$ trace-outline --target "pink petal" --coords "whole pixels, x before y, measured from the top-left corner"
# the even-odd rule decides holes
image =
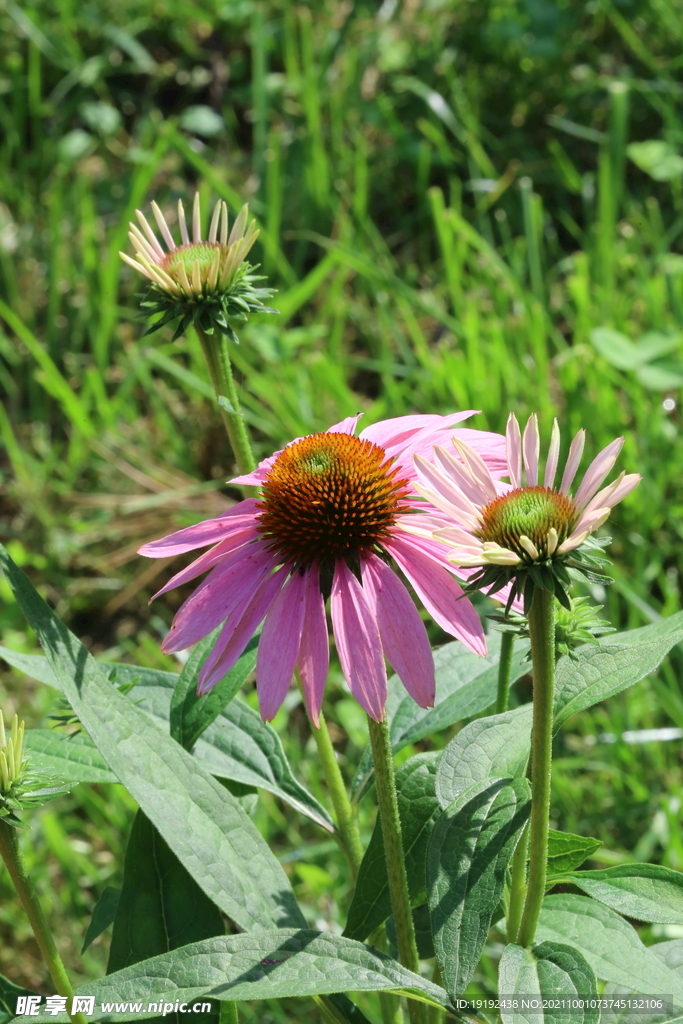
[[[220,516],[180,530],[170,535],[144,545],[138,550],[139,554],[149,557],[170,557],[200,547],[208,546],[224,539],[226,535],[253,519],[258,509],[257,500],[252,497],[238,503]]]
[[[624,443],[624,437],[615,440],[603,449],[590,464],[574,499],[575,503],[579,508],[583,508],[597,492],[605,478],[611,470]]]
[[[361,563],[363,586],[373,604],[385,656],[398,675],[406,689],[420,707],[433,707],[435,698],[435,674],[433,657],[425,626],[404,585],[390,568],[375,555],[371,553]]]
[[[377,623],[367,597],[353,574],[342,559],[338,559],[335,568],[331,596],[331,613],[335,640],[343,672],[353,694],[370,717],[377,721],[384,719],[387,694],[387,678]]]
[[[278,594],[290,569],[287,565],[282,567],[263,581],[253,594],[245,608],[228,621],[221,632],[213,649],[203,666],[198,677],[197,695],[205,693],[224,677],[236,663]]]
[[[269,609],[259,641],[256,672],[257,688],[261,716],[264,721],[272,721],[280,707],[290,686],[300,644],[304,620],[306,591],[305,577],[296,570],[279,592]]]
[[[568,494],[572,484],[582,457],[585,441],[585,430],[581,429],[572,441],[567,462],[562,479],[560,490],[561,493]]]
[[[477,451],[458,438],[454,438],[453,443],[455,448],[467,469],[470,477],[477,482],[482,496],[482,504],[486,504],[497,497],[496,485],[484,461]],[[457,460],[453,459],[449,465],[457,467]],[[445,455],[449,454],[445,450],[440,449]]]
[[[457,461],[438,445],[433,450],[433,458],[437,461],[436,465],[419,455],[414,456],[414,463],[420,479],[424,480],[428,485],[450,503],[462,507],[472,516],[478,516],[481,506],[488,503],[488,499],[483,493],[479,484],[471,475],[467,466],[463,463]],[[447,473],[443,468],[445,464]]]
[[[560,431],[557,419],[554,419],[551,434],[551,440],[545,469],[544,480],[544,486],[548,488],[553,488],[558,464],[560,445]]]
[[[226,558],[226,563],[215,568],[210,575],[184,603],[176,614],[171,628],[161,646],[166,654],[185,649],[212,631],[218,624],[227,619],[250,598],[277,563],[275,557],[266,550],[265,545],[257,543],[240,549]]]
[[[476,451],[484,461],[491,476],[497,478],[503,475],[508,476],[508,466],[506,452],[506,440],[502,435],[486,431],[465,428],[453,430],[451,437],[463,441]]]
[[[319,718],[329,667],[329,642],[324,600],[320,591],[319,572],[317,568],[312,568],[305,575],[306,592],[304,622],[297,662],[305,704],[314,726],[319,728]]]
[[[230,479],[229,483],[251,486],[257,486],[263,483],[277,458],[281,454],[281,450],[260,462],[254,471],[249,473],[240,475]]]
[[[535,413],[530,416],[524,431],[523,440],[523,452],[527,483],[528,486],[536,486],[538,482],[538,466],[540,446],[540,441],[537,418]]]
[[[254,523],[249,523],[241,529],[236,529],[234,533],[197,558],[187,567],[176,574],[155,594],[152,599],[193,579],[220,562],[228,555],[259,537]]]
[[[422,546],[426,543],[420,538],[395,535],[384,542],[384,547],[398,563],[429,613],[444,630],[462,641],[473,652],[482,656],[486,654],[486,641],[480,620],[470,601],[463,595],[463,591],[453,577],[433,555],[426,553]]]
[[[359,421],[363,414],[359,413],[352,417],[348,417],[327,429],[326,433],[344,433],[354,435]]]
[[[605,522],[611,512],[611,507],[605,506],[600,508],[596,508],[589,512],[584,511],[577,523],[573,532],[574,533],[594,532],[597,528]]]
[[[520,428],[514,413],[511,412],[508,418],[506,433],[506,448],[510,482],[514,488],[520,488],[522,480],[522,449]]]
[[[359,435],[360,439],[366,439],[386,449],[403,446],[418,433],[422,432],[426,428],[430,431],[446,428],[464,420],[477,413],[477,409],[443,416],[435,414],[419,414],[396,417],[381,421],[364,428]]]

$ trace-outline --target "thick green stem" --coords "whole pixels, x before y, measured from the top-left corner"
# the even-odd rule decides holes
[[[520,945],[527,946],[533,942],[544,896],[546,879],[550,804],[553,708],[555,665],[555,595],[536,586],[528,619],[533,663],[533,717],[531,755],[532,810],[529,831],[529,871],[526,898],[517,940]]]
[[[514,642],[514,633],[503,632],[501,639],[500,653],[498,671],[498,684],[496,704],[496,714],[508,711],[509,693],[511,676],[512,658]]]
[[[349,798],[325,720],[321,711],[319,719],[319,729],[311,723],[311,728],[335,813],[338,836],[340,844],[348,862],[354,884],[356,880],[363,853],[357,818]]]
[[[29,875],[19,847],[16,829],[0,820],[0,854],[5,863],[25,911],[28,917],[57,994],[67,998],[70,1006],[74,993],[62,961],[60,957],[38,898],[37,892]],[[87,1020],[83,1013],[70,1014],[70,1019],[76,1024],[87,1024]]]
[[[194,325],[202,346],[221,411],[222,417],[240,474],[245,474],[254,470],[255,462],[233,377],[227,338],[216,330],[213,335],[207,335],[201,326]]]
[[[388,880],[400,962],[408,969],[419,974],[419,962],[410,902],[395,779],[394,765],[388,727],[385,719],[378,723],[368,717],[369,732],[372,750],[379,809],[386,859]],[[426,1018],[425,1005],[409,999],[408,1006],[411,1024],[424,1024]]]
[[[238,1016],[237,1003],[233,1001],[222,1001],[220,1004],[220,1024],[238,1024]]]

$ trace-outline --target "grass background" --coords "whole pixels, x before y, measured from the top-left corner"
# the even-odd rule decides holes
[[[682,522],[681,325],[683,298],[682,18],[673,0],[566,0],[422,0],[194,3],[182,0],[3,1],[0,13],[0,531],[12,554],[93,652],[173,668],[157,647],[185,591],[147,606],[167,566],[135,556],[141,542],[219,512],[236,493],[224,485],[233,468],[196,338],[170,343],[170,329],[145,338],[137,313],[138,280],[118,258],[133,212],[156,199],[167,214],[200,190],[206,217],[213,201],[223,197],[234,214],[246,199],[262,230],[255,254],[278,289],[279,316],[253,319],[233,354],[242,397],[259,456],[361,409],[369,421],[405,413],[482,409],[473,425],[502,431],[510,408],[521,418],[537,409],[546,437],[556,414],[565,436],[586,425],[590,456],[620,433],[627,437],[620,465],[643,473],[643,484],[612,517],[616,585],[593,596],[619,628],[633,627],[678,610]],[[679,652],[656,677],[571,722],[558,744],[553,803],[554,826],[603,838],[600,865],[648,857],[681,870],[681,742],[633,745],[620,739],[624,730],[683,723]],[[41,813],[31,835],[39,887],[49,900],[68,969],[78,978],[99,975],[106,962],[107,936],[78,956],[89,912],[105,884],[117,884],[133,804],[120,787],[82,787]],[[343,866],[320,834],[262,794],[255,818],[276,850],[305,849],[305,860],[291,867],[299,895],[331,923],[346,886]],[[0,879],[0,969],[18,983],[44,987],[44,971],[4,874]],[[322,795],[305,723],[295,698],[276,723],[300,778]],[[362,717],[339,685],[333,692],[332,726],[349,775],[365,742]],[[36,725],[50,708],[51,694],[8,671],[0,675],[1,706]],[[30,651],[33,641],[3,582],[0,624],[6,645]],[[260,1024],[292,1018],[274,1005],[258,1009]]]

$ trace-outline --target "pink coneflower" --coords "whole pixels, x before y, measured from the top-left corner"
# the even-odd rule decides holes
[[[425,626],[406,588],[389,559],[401,570],[434,620],[478,655],[487,653],[480,619],[454,578],[441,542],[409,535],[405,524],[429,510],[413,491],[413,454],[429,455],[433,445],[452,436],[466,442],[494,477],[506,472],[503,437],[482,431],[451,428],[473,413],[465,412],[447,416],[405,416],[373,425],[353,436],[359,417],[347,419],[324,432],[297,439],[233,483],[262,486],[262,497],[246,499],[223,515],[141,547],[140,553],[153,557],[166,557],[211,544],[212,548],[169,581],[159,594],[213,569],[179,611],[162,646],[165,653],[185,649],[225,623],[198,679],[198,693],[205,693],[230,670],[265,617],[258,650],[256,676],[260,708],[263,720],[272,720],[283,701],[297,667],[310,716],[317,725],[329,665],[328,636],[325,603],[329,595],[333,631],[344,675],[359,704],[377,721],[383,719],[387,693],[386,658],[420,707],[433,706],[435,694],[434,664]]]
[[[246,258],[260,233],[254,221],[248,222],[248,206],[242,207],[229,233],[228,212],[225,201],[216,203],[206,239],[202,238],[200,200],[195,194],[190,237],[182,202],[178,200],[179,243],[174,239],[168,224],[158,205],[152,201],[152,210],[166,250],[142,212],[135,211],[140,225],[130,223],[129,237],[135,249],[135,259],[122,252],[118,253],[124,261],[147,278],[152,287],[143,306],[149,314],[162,314],[150,330],[155,330],[178,317],[183,318],[174,335],[174,341],[190,324],[202,326],[209,334],[216,328],[237,342],[231,321],[245,321],[249,312],[278,312],[263,304],[262,300],[272,295],[272,290],[254,286],[262,278],[254,275]]]
[[[536,414],[531,415],[522,439],[516,417],[511,413],[507,423],[506,440],[508,487],[498,485],[478,452],[461,439],[453,437],[455,454],[437,445],[432,462],[417,454],[415,462],[419,478],[415,489],[452,522],[434,529],[431,535],[449,545],[448,560],[459,567],[480,567],[480,571],[469,578],[468,586],[501,588],[512,582],[509,604],[523,593],[527,609],[535,586],[554,592],[560,601],[569,607],[566,589],[574,575],[586,574],[605,563],[579,550],[592,532],[605,522],[614,506],[637,486],[641,475],[621,473],[615,481],[600,490],[622,447],[623,437],[611,442],[591,463],[574,497],[570,492],[584,449],[585,431],[581,429],[573,440],[559,489],[554,486],[559,458],[560,432],[555,420],[542,484],[539,480],[539,436]],[[523,484],[522,464],[527,478]]]

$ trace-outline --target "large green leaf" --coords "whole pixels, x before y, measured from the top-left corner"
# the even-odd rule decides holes
[[[294,777],[277,733],[240,699],[227,705],[208,726],[202,725],[203,733],[192,749],[192,753],[217,777],[268,790],[331,832],[334,825],[326,809]],[[168,728],[171,705],[179,680],[178,674],[126,664],[98,663],[110,678],[114,676],[118,683],[137,682],[127,696],[140,707],[154,717],[162,728]],[[55,688],[62,689],[46,658],[39,655],[25,655],[0,647],[0,656],[21,671]],[[95,765],[105,767],[103,760],[93,760],[93,773],[87,774],[85,768],[64,766],[63,777],[70,782],[104,781]],[[254,656],[252,648],[243,655],[233,672],[245,673]],[[86,748],[90,741],[83,736],[80,741]],[[204,722],[200,712],[191,712]],[[194,717],[187,720],[195,723],[199,720]],[[229,673],[225,680],[235,678]],[[62,734],[52,733],[56,738]],[[187,706],[193,708],[191,700]]]
[[[579,949],[591,966],[598,978],[647,993],[672,995],[676,1004],[683,1008],[683,977],[671,970],[644,945],[633,927],[614,911],[587,897],[573,894],[558,894],[545,897],[536,934],[536,940],[567,943]]]
[[[163,953],[225,933],[225,927],[221,913],[195,882],[142,811],[138,811],[132,826],[125,857],[123,882],[114,923],[107,970],[109,974]],[[204,1017],[218,1024],[218,1009]],[[180,1016],[174,1013],[170,1016],[173,1024],[179,1024]]]
[[[660,1009],[652,1007],[644,1009],[639,999],[635,1007],[626,1007],[622,1010],[616,1011],[610,1019],[610,1024],[680,1024],[683,1020],[683,1012],[672,1005]],[[649,952],[677,974],[683,976],[683,939],[673,939],[648,947]],[[608,983],[602,992],[605,998],[616,999],[640,995],[634,989]],[[642,994],[651,997],[656,994],[648,992]]]
[[[516,778],[525,772],[529,754],[532,713],[532,705],[528,704],[514,710],[475,720],[463,728],[449,743],[443,751],[436,776],[436,795],[442,808],[448,807],[469,784],[496,778]]]
[[[683,640],[683,610],[670,617],[636,630],[610,635],[602,639],[601,644],[582,647],[575,651],[573,658],[563,657],[557,664],[554,714],[554,726],[557,730],[570,716],[595,704],[640,681],[655,670],[672,647]]]
[[[239,698],[227,705],[196,742],[192,752],[206,769],[216,776],[267,790],[275,794],[328,831],[334,831],[333,822],[324,806],[302,785],[295,779],[278,734],[270,725],[262,721],[259,714]]]
[[[279,929],[266,932],[215,937],[142,962],[79,988],[77,995],[95,995],[97,1021],[128,1021],[153,1016],[161,1011],[146,1011],[149,1002],[192,1002],[199,999],[254,1000],[333,993],[343,991],[393,991],[437,1006],[449,1008],[451,1003],[443,989],[403,967],[393,959],[373,948],[340,936],[303,929]],[[146,1010],[120,1012],[103,1010],[103,1004],[139,1002]],[[32,1018],[35,1024],[68,1024],[66,1013],[55,1017],[44,1015]]]
[[[503,1001],[501,1016],[503,1024],[599,1024],[600,1010],[594,1001],[592,1009],[589,1002],[597,1000],[597,985],[595,975],[584,956],[575,948],[563,943],[545,942],[529,950],[514,944],[506,946],[499,964],[499,994]],[[577,999],[589,1001],[586,1007],[557,1006],[562,999]]]
[[[434,783],[440,753],[432,752],[415,755],[403,764],[396,773],[398,804],[411,900],[414,905],[424,900],[425,884],[425,857],[428,839],[436,816],[440,810],[435,796]],[[391,913],[391,906],[381,823],[379,817],[362,861],[344,933],[349,938],[363,940],[385,921]]]
[[[649,922],[664,924],[683,924],[683,874],[659,865],[631,863],[590,871],[571,872],[565,875],[565,879],[572,882],[590,896],[627,917]]]
[[[220,631],[220,626],[197,644],[181,671],[171,699],[170,716],[171,735],[187,750],[191,750],[197,740],[219,715],[222,710],[233,698],[255,668],[258,639],[253,637],[244,652],[235,665],[208,693],[198,697],[196,691],[197,681],[201,667],[208,656]]]
[[[152,722],[146,713],[117,690],[87,651],[57,618],[0,545],[0,562],[21,608],[45,650],[53,670],[74,711],[114,773],[134,797],[195,881],[215,904],[245,930],[302,925],[304,920],[284,871],[237,800],[188,753]]]
[[[530,789],[526,779],[500,780],[473,794],[482,784],[475,783],[461,794],[437,819],[428,846],[426,862],[427,891],[432,923],[434,946],[446,988],[453,998],[466,988],[479,960],[494,913],[502,896],[507,866],[530,810]]]
[[[595,839],[549,829],[548,834],[548,855],[547,864],[548,876],[559,875],[572,870],[582,864],[601,845],[601,841]]]
[[[395,752],[413,742],[481,712],[494,703],[496,696],[501,633],[493,632],[487,635],[488,653],[485,659],[473,654],[457,640],[434,650],[436,681],[436,702],[433,708],[421,709],[407,693],[397,676],[390,677],[388,687],[387,714],[392,746]],[[368,747],[364,752],[352,785],[352,793],[357,796],[364,788],[372,773],[372,758]],[[514,681],[531,670],[524,658],[529,644],[518,642],[515,646],[512,660],[511,679]]]
[[[74,784],[85,782],[117,782],[118,780],[88,736],[82,733],[70,735],[55,730],[33,729],[25,733],[24,744],[25,750],[30,753],[32,763],[55,772],[67,783]]]

